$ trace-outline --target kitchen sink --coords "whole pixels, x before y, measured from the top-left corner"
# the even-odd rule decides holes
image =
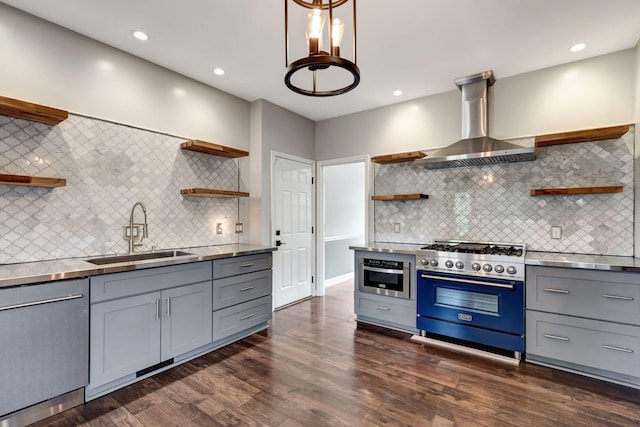
[[[164,258],[170,258],[188,255],[194,255],[187,252],[173,250],[171,251],[151,252],[120,255],[116,255],[107,257],[88,259],[85,261],[97,265],[103,265],[130,262]]]

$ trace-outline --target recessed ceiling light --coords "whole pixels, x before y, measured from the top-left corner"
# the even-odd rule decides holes
[[[137,39],[143,41],[145,41],[149,39],[149,37],[145,32],[141,31],[133,31],[133,36]]]
[[[394,96],[400,96],[404,93],[400,90],[395,90],[393,93]]]
[[[221,68],[215,68],[213,71],[215,74],[220,76],[225,74],[225,71]]]
[[[577,52],[581,51],[586,48],[586,43],[581,43],[583,42],[575,44],[568,49],[572,52]]]

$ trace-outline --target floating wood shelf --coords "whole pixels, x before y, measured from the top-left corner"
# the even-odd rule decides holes
[[[234,148],[224,146],[199,140],[190,140],[181,144],[181,149],[225,157],[230,158],[235,158],[248,156],[250,152]]]
[[[427,199],[430,197],[425,194],[416,193],[414,194],[402,194],[382,195],[372,196],[371,199],[381,201],[397,201],[414,200]]]
[[[67,111],[19,100],[0,96],[0,114],[28,120],[36,121],[48,124],[55,125],[68,118],[68,113]]]
[[[0,174],[0,185],[32,186],[37,187],[49,187],[49,188],[66,186],[66,179],[60,178],[56,178],[40,177],[19,175],[5,174]]]
[[[565,195],[588,194],[595,194],[618,193],[623,191],[623,185],[617,185],[615,186],[584,187],[574,188],[556,188],[538,189],[534,189],[530,190],[530,196],[553,195]]]
[[[556,145],[578,143],[595,141],[619,138],[628,132],[630,126],[626,125],[612,127],[591,129],[578,131],[553,134],[538,136],[535,137],[535,147],[544,147]]]
[[[234,198],[249,197],[250,194],[247,192],[238,192],[234,191],[218,190],[202,188],[192,188],[188,189],[183,189],[179,191],[181,195],[201,197],[220,198]]]
[[[376,156],[371,158],[372,162],[381,164],[385,164],[411,161],[425,157],[427,157],[425,153],[418,151],[409,152]]]

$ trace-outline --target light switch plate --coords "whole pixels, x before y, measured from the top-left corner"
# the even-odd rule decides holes
[[[562,228],[559,226],[552,226],[551,229],[551,238],[554,239],[561,239],[562,237]]]
[[[401,224],[399,223],[394,223],[394,232],[396,233],[400,233],[401,229]]]

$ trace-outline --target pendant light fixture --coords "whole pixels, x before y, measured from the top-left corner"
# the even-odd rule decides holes
[[[354,89],[360,82],[360,71],[356,63],[356,0],[285,0],[285,54],[286,66],[285,83],[288,88],[297,93],[317,97],[324,97],[342,94]],[[291,1],[307,10],[306,35],[306,57],[290,62],[289,27],[289,5]],[[345,29],[345,20],[333,16],[335,10],[346,11],[347,7],[338,8],[350,2],[353,3],[352,24],[349,28],[353,34],[353,61],[341,57],[341,46]],[[339,79],[331,76],[329,70],[345,70],[347,74],[347,80],[341,75]],[[292,35],[293,40],[301,43],[304,39],[301,32]],[[326,84],[334,84],[338,87],[334,89],[325,89]],[[323,46],[328,41],[329,49],[324,51]],[[291,79],[297,73],[294,84]]]

